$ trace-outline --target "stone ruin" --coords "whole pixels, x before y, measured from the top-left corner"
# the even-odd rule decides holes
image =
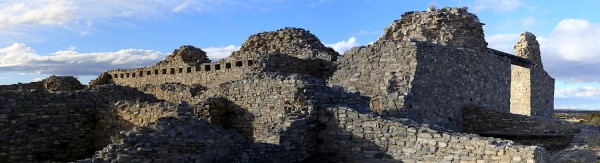
[[[479,19],[464,8],[443,8],[434,10],[406,13],[386,28],[384,34],[374,44],[354,48],[342,55],[323,45],[316,36],[301,28],[286,28],[250,36],[239,50],[223,60],[211,62],[203,50],[187,45],[176,50],[163,61],[148,67],[112,70],[103,73],[85,88],[66,77],[52,77],[41,82],[4,86],[0,86],[0,129],[0,160],[11,162],[114,162],[427,162],[550,162],[552,152],[572,146],[571,140],[579,137],[581,127],[551,119],[553,111],[554,80],[543,69],[539,47],[534,35],[526,31],[515,47],[515,56],[488,48]]]

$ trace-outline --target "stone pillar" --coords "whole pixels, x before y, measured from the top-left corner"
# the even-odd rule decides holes
[[[554,108],[553,102],[554,98],[554,79],[548,75],[544,69],[541,60],[540,48],[535,36],[532,33],[526,32],[521,35],[519,41],[515,46],[515,55],[520,57],[527,58],[531,61],[531,67],[527,68],[519,66],[513,66],[511,74],[511,95],[510,99],[511,103],[510,108],[511,113],[539,117],[544,117],[548,118],[552,117]]]

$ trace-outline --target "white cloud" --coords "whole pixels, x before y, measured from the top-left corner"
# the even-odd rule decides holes
[[[521,24],[525,27],[530,27],[535,25],[536,23],[536,19],[534,17],[530,16],[528,17],[527,17],[521,20]]]
[[[251,2],[236,0],[223,0],[219,1],[205,0],[175,0],[171,1],[149,0],[84,0],[2,0],[0,3],[0,37],[14,37],[22,38],[30,35],[31,31],[36,31],[53,27],[58,27],[77,32],[82,36],[88,35],[93,31],[93,24],[103,24],[96,22],[101,22],[109,24],[117,24],[120,26],[133,20],[162,19],[173,13],[197,13],[230,11],[241,8],[248,9],[252,9],[251,5],[246,5],[246,3],[257,3],[253,1]],[[15,42],[13,39],[7,43]],[[0,42],[5,39],[0,38]]]
[[[504,33],[502,34],[497,34],[489,36],[485,38],[489,45],[489,47],[498,50],[509,53],[513,53],[514,49],[514,46],[518,40],[520,36],[520,34],[516,34]]]
[[[524,4],[519,0],[475,0],[474,4],[472,5],[473,9],[473,11],[477,13],[478,12],[483,10],[490,9],[498,11],[508,11],[516,9],[522,6]]]
[[[600,98],[600,88],[589,86],[585,86],[581,87],[571,87],[567,88],[559,89],[555,91],[555,97],[560,98]]]
[[[600,23],[593,23],[586,20],[576,19],[565,19],[558,23],[549,37],[540,41],[542,53],[545,58],[544,63],[548,65],[546,69],[558,78],[568,82],[600,82],[600,58],[600,46],[598,46],[598,38],[600,38]]]
[[[592,23],[586,20],[576,19],[567,19],[561,21],[555,28],[552,34],[552,39],[548,40],[547,44],[549,45],[548,50],[555,52],[554,55],[564,60],[590,64],[600,64],[600,52],[600,46],[598,46],[597,41],[600,36],[600,23]]]
[[[341,54],[342,54],[347,51],[354,47],[360,46],[361,45],[357,42],[355,37],[351,37],[346,41],[342,41],[332,44],[325,44],[325,46],[333,48],[336,51]]]
[[[47,55],[41,55],[36,53],[32,48],[20,43],[15,43],[10,46],[0,49],[0,72],[34,73],[43,74],[72,75],[96,75],[109,69],[141,67],[153,64],[164,58],[164,54],[157,51],[136,49],[124,49],[114,52],[103,52],[85,53],[77,52],[74,48],[60,51]]]
[[[10,1],[0,4],[0,29],[4,29],[9,27],[18,25],[39,24],[51,24],[58,25],[63,23],[71,19],[74,14],[76,8],[68,1],[63,1],[59,0],[55,1],[47,1],[43,2],[37,1],[26,0],[24,1]]]
[[[233,52],[239,50],[240,46],[230,45],[229,46],[221,47],[216,47],[202,48],[207,54],[208,57],[213,61],[214,61],[228,57]]]

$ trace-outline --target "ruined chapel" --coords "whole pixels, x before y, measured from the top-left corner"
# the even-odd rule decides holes
[[[469,13],[466,8],[440,8],[405,13],[385,29],[382,36],[372,44],[353,48],[343,55],[323,45],[317,37],[304,29],[287,27],[275,31],[259,33],[251,36],[229,57],[212,62],[203,50],[190,45],[182,46],[162,61],[150,66],[131,69],[107,70],[85,87],[72,82],[73,78],[53,76],[43,81],[25,84],[0,86],[0,127],[0,160],[19,162],[73,161],[78,162],[363,162],[552,162],[547,151],[565,149],[582,129],[553,119],[554,80],[543,68],[539,45],[534,34],[524,31],[514,47],[514,55],[489,48],[484,38],[483,25],[475,14]]]

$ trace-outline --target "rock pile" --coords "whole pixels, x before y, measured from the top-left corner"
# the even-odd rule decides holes
[[[156,64],[183,64],[192,65],[205,63],[209,63],[211,62],[204,51],[200,49],[190,45],[185,45],[178,48],[180,49],[175,49],[172,54],[168,56],[165,60],[158,63]]]
[[[418,41],[431,42],[458,48],[465,48],[474,50],[480,52],[487,52],[487,43],[485,40],[482,25],[476,15],[468,12],[466,8],[443,8],[435,10],[408,12],[403,14],[399,20],[395,20],[392,25],[388,26],[378,41],[387,40],[395,40],[408,42],[412,39]]]
[[[242,45],[239,51],[234,52],[228,59],[239,60],[254,58],[258,58],[270,54],[284,54],[296,57],[301,59],[316,58],[328,61],[336,61],[339,54],[332,49],[323,45],[319,39],[308,31],[300,28],[295,28],[287,27],[285,28],[270,32],[263,32],[250,36]]]

